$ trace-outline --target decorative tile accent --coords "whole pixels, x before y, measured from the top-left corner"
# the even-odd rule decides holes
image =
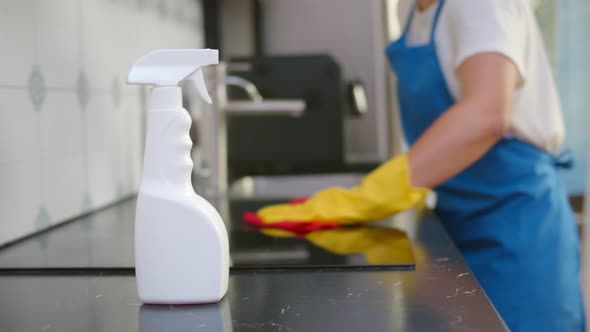
[[[29,96],[34,108],[37,112],[41,111],[46,96],[46,92],[45,81],[43,75],[38,65],[34,65],[32,69],[29,79],[28,84]]]
[[[45,207],[41,206],[38,211],[38,213],[35,222],[35,229],[38,231],[42,230],[46,228],[51,225],[51,220],[47,210]],[[39,240],[39,244],[41,248],[47,248],[48,244],[48,238],[47,234],[42,233],[38,238]]]
[[[49,226],[51,222],[50,217],[46,208],[42,206],[41,206],[38,211],[37,218],[36,217],[35,227],[37,231],[41,230]]]
[[[82,110],[86,110],[87,105],[88,107],[89,99],[89,87],[88,80],[84,72],[80,72],[76,82],[76,92],[78,101],[80,106]]]

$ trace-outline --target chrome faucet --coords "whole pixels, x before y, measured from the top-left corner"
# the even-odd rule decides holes
[[[264,99],[255,85],[251,82],[239,76],[227,76],[227,64],[221,63],[205,73],[208,87],[213,93],[213,105],[205,107],[205,111],[202,114],[201,133],[203,140],[204,158],[207,162],[206,170],[201,172],[201,176],[206,178],[204,190],[199,190],[209,197],[219,197],[227,195],[228,181],[227,171],[228,167],[227,156],[227,116],[281,116],[298,117],[303,115],[306,105],[304,100],[288,99]],[[250,100],[229,100],[227,92],[227,86],[234,86],[243,89],[247,94]]]
[[[225,79],[225,86],[235,86],[243,89],[248,95],[251,100],[257,102],[262,102],[263,99],[257,87],[251,82],[241,77],[237,76],[227,76]]]

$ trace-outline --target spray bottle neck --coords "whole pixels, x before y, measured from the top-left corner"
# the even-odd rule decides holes
[[[151,89],[151,93],[150,102],[151,109],[164,109],[177,108],[182,107],[182,92],[180,87],[170,86],[156,86]]]
[[[192,144],[188,134],[192,123],[191,117],[186,110],[182,108],[181,87],[156,87],[151,90],[150,104],[151,108],[149,113],[145,148],[142,186],[153,184],[167,183],[175,190],[185,191],[192,190],[191,181],[191,175],[193,164],[190,155]]]

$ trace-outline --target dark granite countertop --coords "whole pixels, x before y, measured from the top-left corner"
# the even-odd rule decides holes
[[[134,200],[128,200],[100,212],[7,248],[0,252],[0,330],[6,331],[274,331],[506,331],[505,326],[437,219],[431,215],[390,221],[392,225],[406,231],[412,242],[416,266],[414,270],[380,270],[346,269],[336,270],[232,271],[228,293],[220,304],[193,306],[142,306],[137,298],[132,267],[133,254],[131,241],[112,240],[114,238],[128,236],[134,213]],[[59,266],[68,261],[67,270],[37,270],[33,267]],[[241,208],[252,208],[251,201]]]

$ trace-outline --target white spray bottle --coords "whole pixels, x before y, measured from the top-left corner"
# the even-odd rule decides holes
[[[189,137],[191,118],[182,105],[181,88],[177,85],[184,80],[194,80],[199,93],[208,103],[212,102],[206,89],[201,68],[208,65],[218,64],[218,51],[209,49],[154,50],[143,57],[131,68],[127,83],[134,84],[152,85],[142,179],[137,202],[135,228],[135,255],[136,275],[139,298],[145,303],[160,304],[217,303],[227,292],[229,273],[229,248],[227,232],[219,214],[209,202],[195,193],[191,183],[192,161],[190,157],[191,141]]]

